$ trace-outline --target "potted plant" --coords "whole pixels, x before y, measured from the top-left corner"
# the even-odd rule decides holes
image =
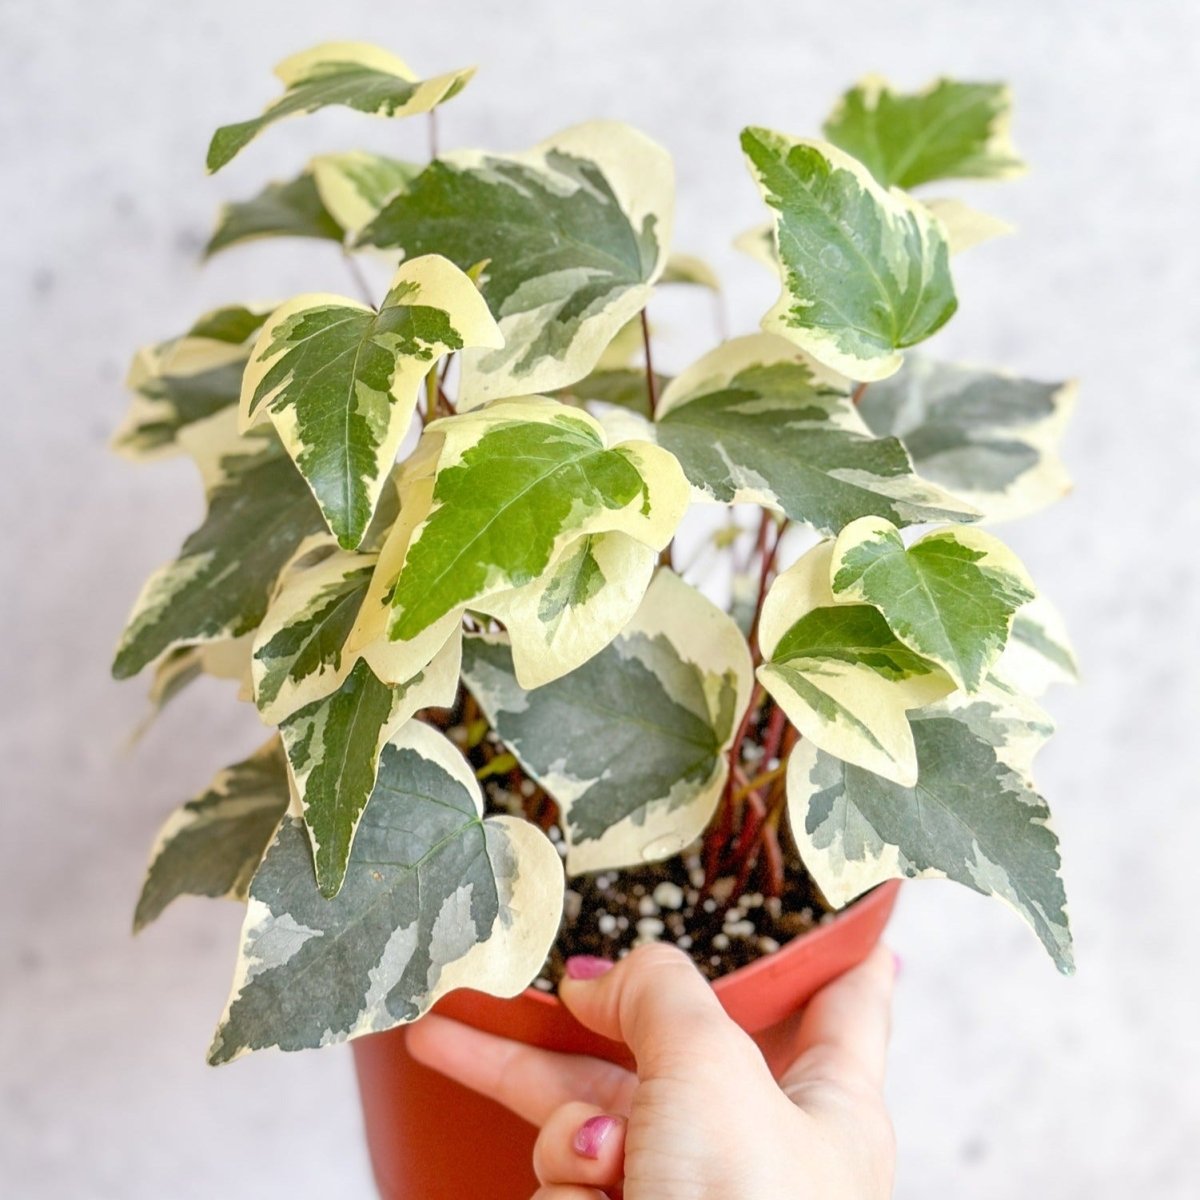
[[[394,1030],[356,1043],[377,1176],[386,1195],[528,1194],[529,1130],[494,1114],[474,1122],[470,1157],[445,1133],[476,1100],[406,1059],[401,1028],[433,1007],[512,1036],[619,1057],[576,1027],[551,994],[564,955],[617,954],[639,940],[668,937],[689,951],[770,1057],[772,1026],[879,938],[900,878],[949,877],[1015,908],[1064,971],[1072,960],[1057,841],[1029,768],[1051,728],[1035,697],[1074,668],[1060,622],[1013,553],[983,525],[1038,510],[1068,489],[1056,447],[1073,389],[910,354],[955,313],[951,255],[1006,230],[1000,222],[923,189],[951,178],[1000,179],[1019,173],[1004,86],[943,80],[911,95],[870,78],[844,94],[818,142],[748,127],[741,148],[771,219],[740,242],[779,276],[780,296],[755,335],[727,339],[671,379],[655,371],[649,313],[657,287],[718,287],[704,263],[671,252],[673,169],[665,151],[625,124],[591,121],[517,153],[455,151],[421,165],[357,151],[318,155],[294,178],[223,208],[207,254],[259,237],[291,236],[335,243],[362,298],[312,293],[262,307],[231,303],[134,358],[133,402],[115,445],[135,460],[182,453],[198,466],[208,515],[142,590],[118,647],[113,672],[122,679],[152,667],[156,707],[203,672],[234,679],[273,733],[168,819],[154,848],[134,921],[139,929],[181,894],[235,897],[247,906],[231,994],[208,1055],[217,1064],[261,1048],[301,1049]],[[419,81],[401,60],[372,46],[329,43],[279,64],[283,93],[259,117],[217,130],[207,157],[215,172],[275,120],[335,104],[390,118],[433,113],[471,80],[470,69]],[[689,509],[690,562],[675,542]]]

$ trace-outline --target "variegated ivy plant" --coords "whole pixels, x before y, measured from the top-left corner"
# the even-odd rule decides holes
[[[726,340],[670,380],[654,372],[647,311],[659,286],[717,284],[703,262],[670,252],[674,182],[667,152],[628,126],[602,120],[567,129],[522,152],[456,151],[421,165],[358,151],[319,155],[295,177],[223,209],[208,254],[260,237],[312,238],[392,264],[389,284],[359,297],[312,293],[267,306],[229,304],[136,356],[129,380],[135,400],[115,444],[138,461],[181,452],[199,468],[208,515],[141,592],[115,655],[118,678],[152,668],[156,707],[201,673],[236,679],[273,734],[167,820],[153,852],[135,921],[140,928],[183,893],[235,897],[247,908],[232,992],[209,1056],[220,1063],[259,1047],[313,1047],[413,1020],[456,986],[514,995],[538,973],[560,923],[564,883],[560,854],[536,823],[486,812],[478,774],[435,716],[464,697],[516,766],[556,804],[568,874],[621,868],[677,854],[702,839],[705,865],[778,892],[783,816],[809,873],[835,906],[892,877],[946,876],[1014,907],[1066,971],[1071,951],[1057,842],[1029,766],[1050,725],[1032,697],[1075,671],[1063,630],[1016,557],[984,525],[1041,508],[1068,487],[1055,449],[1073,389],[910,354],[955,313],[951,254],[1004,228],[960,203],[910,191],[953,178],[998,179],[1024,169],[1008,138],[1009,96],[1002,86],[944,81],[909,95],[870,79],[846,93],[817,141],[749,127],[741,147],[772,219],[740,241],[779,274],[780,294],[758,334]],[[369,46],[331,43],[280,64],[283,93],[260,116],[216,131],[207,160],[215,172],[277,119],[335,104],[386,118],[433,112],[469,82],[470,69],[420,81],[399,58]],[[736,506],[690,571],[676,567],[672,542],[690,506]],[[721,553],[730,561],[726,607],[713,601],[721,576],[700,568]],[[745,752],[750,732],[765,729],[758,768]]]

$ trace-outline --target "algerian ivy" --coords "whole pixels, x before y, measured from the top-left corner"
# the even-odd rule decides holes
[[[458,150],[422,163],[346,148],[314,155],[288,178],[222,207],[206,255],[264,237],[332,242],[346,258],[356,296],[309,293],[264,306],[231,302],[136,355],[128,379],[134,402],[113,443],[131,459],[188,456],[204,482],[206,517],[143,588],[119,643],[113,671],[121,679],[151,667],[154,710],[203,674],[234,680],[273,734],[167,819],[153,853],[134,921],[140,929],[180,895],[228,896],[247,905],[233,989],[209,1057],[222,1063],[258,1047],[312,1047],[414,1020],[453,987],[513,995],[538,972],[557,931],[566,873],[621,870],[702,846],[706,870],[735,868],[745,885],[780,895],[779,823],[785,814],[809,875],[836,906],[891,877],[941,876],[1000,899],[1027,919],[1061,968],[1072,965],[1059,848],[1030,766],[1050,724],[1032,698],[1076,672],[1063,624],[1011,550],[979,526],[1038,510],[1069,489],[1058,447],[1074,388],[914,354],[957,310],[950,257],[1008,228],[950,196],[911,196],[909,188],[956,178],[1003,179],[1024,169],[1009,139],[1010,95],[1001,85],[943,80],[908,96],[872,78],[846,92],[817,141],[751,126],[741,145],[771,220],[737,241],[777,276],[780,292],[759,333],[727,340],[667,374],[653,364],[656,289],[684,284],[725,328],[719,279],[702,259],[672,250],[673,168],[666,150],[617,121],[587,122],[517,151]],[[335,42],[290,58],[277,69],[285,91],[258,117],[217,130],[207,164],[216,171],[276,120],[333,105],[390,119],[430,113],[469,81],[469,68],[422,81],[398,58],[374,47]],[[437,714],[460,703],[472,713],[469,737],[486,737],[560,822],[562,858],[538,820],[487,813],[479,778]],[[708,525],[693,563],[679,561],[674,540],[683,522]],[[389,261],[390,283],[375,292],[356,255]]]

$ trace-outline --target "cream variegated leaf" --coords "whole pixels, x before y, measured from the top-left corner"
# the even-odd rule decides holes
[[[271,1047],[292,1050],[321,1046],[404,1024],[424,1014],[441,996],[461,986],[501,997],[515,996],[537,975],[554,938],[562,913],[563,873],[554,845],[530,823],[506,816],[484,818],[480,788],[459,752],[436,730],[412,721],[394,736],[384,750],[378,779],[348,863],[345,885],[335,898],[325,899],[315,886],[305,830],[295,817],[285,816],[253,880],[232,991],[208,1056],[211,1063],[225,1063],[253,1050]]]
[[[325,208],[347,234],[356,236],[391,200],[420,174],[424,166],[364,151],[350,151],[323,155],[314,158],[310,166],[317,191]]]
[[[861,415],[876,434],[896,436],[903,442],[919,472],[981,510],[987,520],[1005,520],[1028,515],[1064,496],[1070,488],[1070,479],[1059,456],[1059,443],[1074,405],[1076,388],[1073,383],[1044,383],[1000,372],[939,362],[913,354],[898,373],[865,389],[860,406]]]
[[[117,648],[112,671],[117,678],[131,677],[174,647],[235,639],[255,629],[264,617],[277,577],[303,541],[325,529],[321,514],[307,486],[272,431],[260,430],[245,438],[237,435],[235,410],[228,409],[214,419],[185,428],[179,436],[184,449],[195,458],[206,483],[207,513],[202,525],[186,539],[178,557],[151,575],[135,604]]]
[[[281,721],[280,730],[294,791],[310,836],[317,883],[323,896],[335,896],[342,886],[354,838],[362,813],[375,785],[380,756],[386,743],[420,708],[449,706],[457,692],[461,652],[461,633],[456,629],[426,665],[403,683],[392,684],[378,678],[366,657],[357,658],[337,689],[296,710]]]
[[[707,498],[726,503],[751,502],[766,505],[829,535],[864,514],[883,517],[896,524],[974,519],[974,509],[916,475],[905,449],[896,438],[874,438],[855,410],[845,380],[817,366],[788,341],[767,333],[727,341],[677,377],[663,393],[658,409],[657,442],[676,456],[694,488]]]
[[[287,117],[316,111],[329,105],[343,106],[370,115],[396,118],[428,112],[459,93],[474,74],[474,68],[459,70],[427,80],[419,80],[403,60],[379,48],[364,43],[338,42],[326,43],[286,58],[274,70],[284,87],[284,95],[268,105],[261,116],[219,128],[212,137],[207,156],[208,171],[214,172],[224,166],[267,126]]]
[[[216,228],[205,248],[205,258],[236,244],[268,237],[295,237],[342,242],[345,235],[344,229],[326,207],[319,193],[311,170],[306,170],[293,180],[269,183],[255,196],[248,200],[224,204],[219,215]]]
[[[894,93],[880,76],[870,76],[845,93],[823,128],[827,139],[863,163],[882,186],[908,189],[931,181],[953,178],[1004,179],[1025,173],[1025,165],[1016,154],[1010,138],[1011,94],[1002,84],[963,82],[940,78],[918,93]]]
[[[607,446],[602,425],[583,412],[542,397],[504,401],[432,424],[425,435],[440,440],[427,513],[409,536],[406,530],[393,531],[395,540],[405,538],[402,560],[387,593],[392,609],[389,637],[396,643],[416,642],[443,621],[454,620],[468,607],[486,608],[489,598],[535,582],[567,545],[587,535],[619,532],[657,552],[670,541],[687,505],[688,485],[674,457],[652,443],[634,440]]]
[[[207,312],[183,335],[137,351],[125,381],[134,398],[129,411],[113,438],[113,448],[133,460],[148,460],[178,452],[180,431],[237,405],[242,377],[254,337],[271,310],[234,305]]]
[[[1079,670],[1075,654],[1062,617],[1054,606],[1044,597],[1038,596],[1017,611],[1006,648],[992,670],[992,677],[1023,695],[1041,696],[1051,685],[1078,682]]]
[[[787,781],[789,818],[803,862],[827,898],[839,907],[889,878],[950,878],[980,893],[1000,899],[1027,920],[1062,971],[1074,969],[1057,837],[1050,826],[1049,810],[1029,777],[1033,755],[1051,731],[1047,717],[1032,703],[991,688],[971,698],[961,693],[910,714],[919,767],[918,783],[907,787],[825,753],[803,739],[790,756]]]
[[[763,606],[759,628],[759,641],[764,660],[757,673],[760,681],[804,737],[827,753],[909,787],[917,782],[917,758],[906,711],[933,703],[955,690],[955,683],[945,672],[900,642],[877,609],[867,604],[838,604],[831,591],[830,577],[833,543],[827,540],[817,545],[774,581]]]
[[[712,267],[702,259],[694,255],[679,253],[671,253],[668,258],[659,282],[666,285],[678,284],[702,287],[718,293],[721,289],[719,279]]]
[[[635,617],[609,645],[570,674],[529,692],[516,683],[510,650],[503,637],[470,636],[464,642],[463,678],[500,736],[526,770],[559,803],[569,848],[567,863],[570,874],[635,865],[675,855],[699,835],[712,817],[728,773],[727,751],[752,690],[752,667],[747,644],[731,618],[665,567],[657,573]]]
[[[978,529],[962,528],[933,531],[906,548],[899,531],[886,521],[868,516],[850,524],[835,540],[831,566],[833,594],[839,603],[871,604],[879,610],[899,640],[916,653],[941,666],[959,686],[971,693],[979,689],[1007,644],[1015,612],[1035,596],[1033,585],[1020,561],[1002,542]]]
[[[285,760],[278,738],[274,737],[249,758],[222,770],[204,793],[184,805],[170,816],[158,834],[134,916],[135,933],[156,919],[172,901],[184,895],[245,900],[251,879],[289,803],[289,791]]]
[[[780,263],[776,241],[775,222],[769,221],[744,231],[733,240],[734,247],[773,272],[778,273],[780,269]]]
[[[775,210],[776,248],[782,267],[783,289],[779,300],[763,320],[764,329],[784,335],[821,362],[855,380],[877,380],[895,372],[902,360],[901,351],[930,337],[952,316],[957,305],[949,270],[949,253],[943,229],[927,209],[900,191],[883,189],[860,163],[828,143],[797,140],[769,130],[748,127],[742,134],[742,146],[753,175],[769,206]]]
[[[205,676],[239,683],[237,698],[244,701],[252,700],[251,657],[253,632],[240,637],[193,645],[180,646],[169,652],[156,662],[147,696],[151,709],[134,730],[131,741],[137,741],[164,708],[191,684]]]
[[[244,428],[261,415],[269,415],[298,468],[311,487],[331,530],[346,549],[355,549],[364,536],[402,440],[409,427],[425,377],[442,356],[467,346],[500,345],[501,337],[482,298],[468,277],[445,259],[433,255],[402,264],[379,310],[343,297],[319,294],[301,295],[277,309],[258,336],[242,381],[241,411]]]
[[[924,205],[940,223],[943,229],[951,255],[956,255],[998,237],[1010,235],[1014,231],[1012,226],[1001,219],[975,209],[955,198],[932,198],[924,201]]]
[[[459,410],[494,399],[556,390],[588,374],[621,326],[641,311],[665,266],[673,216],[673,168],[666,153],[642,134],[618,122],[596,121],[566,130],[524,153],[503,156],[472,150],[437,158],[364,231],[359,241],[383,248],[399,248],[407,256],[434,253],[446,256],[466,271],[483,264],[480,286],[505,338],[502,350],[474,350],[463,355]]]

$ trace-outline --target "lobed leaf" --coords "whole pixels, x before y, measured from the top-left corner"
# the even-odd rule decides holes
[[[1010,136],[1011,94],[1006,85],[938,79],[920,92],[906,94],[893,92],[882,78],[870,76],[845,93],[823,128],[829,141],[862,162],[883,187],[911,188],[934,180],[955,178],[1004,179],[1023,174],[1026,168],[1013,147]]]
[[[401,250],[407,255],[442,254],[466,271],[481,267],[480,287],[504,335],[503,349],[474,351],[463,356],[459,409],[470,408],[493,399],[555,390],[587,375],[617,331],[643,308],[665,265],[673,211],[673,170],[666,152],[639,133],[617,122],[597,121],[566,130],[524,153],[504,156],[472,151],[440,157],[390,203],[362,233],[360,243]]]
[[[1010,636],[1004,652],[993,668],[992,678],[1024,695],[1040,696],[1053,684],[1078,682],[1079,672],[1076,657],[1061,616],[1046,598],[1039,596],[1020,609],[1014,619]]]
[[[310,168],[322,203],[337,222],[348,234],[357,235],[386,205],[390,200],[408,186],[421,172],[423,166],[364,151],[325,154],[314,158]]]
[[[413,1021],[453,988],[466,987],[498,996],[514,996],[538,973],[556,933],[562,912],[563,874],[555,847],[531,824],[509,817],[484,818],[479,786],[456,749],[431,727],[411,721],[386,747],[375,788],[347,867],[345,885],[334,899],[325,899],[315,887],[306,837],[298,819],[285,817],[252,882],[232,992],[209,1054],[210,1063],[225,1063],[253,1050],[271,1047],[294,1050],[330,1044]]]
[[[341,244],[345,235],[342,227],[323,203],[311,171],[307,170],[291,181],[269,183],[254,197],[246,201],[227,203],[222,207],[215,230],[205,248],[204,255],[208,257],[230,246],[260,238],[280,236],[330,240]]]
[[[372,116],[400,117],[427,112],[458,94],[474,74],[474,68],[455,71],[426,81],[417,80],[408,66],[399,58],[379,48],[361,43],[326,43],[283,60],[274,70],[284,87],[284,95],[267,106],[261,116],[219,128],[212,137],[207,156],[208,171],[215,172],[232,160],[264,128],[285,117],[313,112],[331,105],[344,106]]]
[[[904,447],[894,438],[874,438],[856,412],[844,380],[808,362],[789,342],[772,335],[755,335],[725,342],[674,380],[661,398],[656,429],[658,443],[675,455],[692,485],[706,497],[725,503],[751,502],[770,506],[829,535],[860,516],[877,515],[899,525],[920,522],[973,519],[974,510],[916,476]]]
[[[748,645],[730,618],[696,590],[665,568],[658,571],[634,619],[607,647],[570,674],[529,692],[521,689],[515,677],[510,650],[504,638],[476,636],[464,639],[463,678],[496,730],[526,770],[560,805],[568,848],[567,867],[572,874],[639,864],[675,855],[701,833],[712,817],[728,775],[727,752],[753,684]]]
[[[856,380],[877,380],[894,372],[902,362],[900,351],[927,339],[951,317],[957,305],[949,270],[947,243],[939,223],[924,207],[900,192],[884,190],[860,163],[827,143],[799,141],[768,130],[750,127],[742,132],[742,146],[752,172],[769,206],[775,210],[776,246],[783,273],[783,293],[763,321],[763,328],[789,338],[822,363]]]

